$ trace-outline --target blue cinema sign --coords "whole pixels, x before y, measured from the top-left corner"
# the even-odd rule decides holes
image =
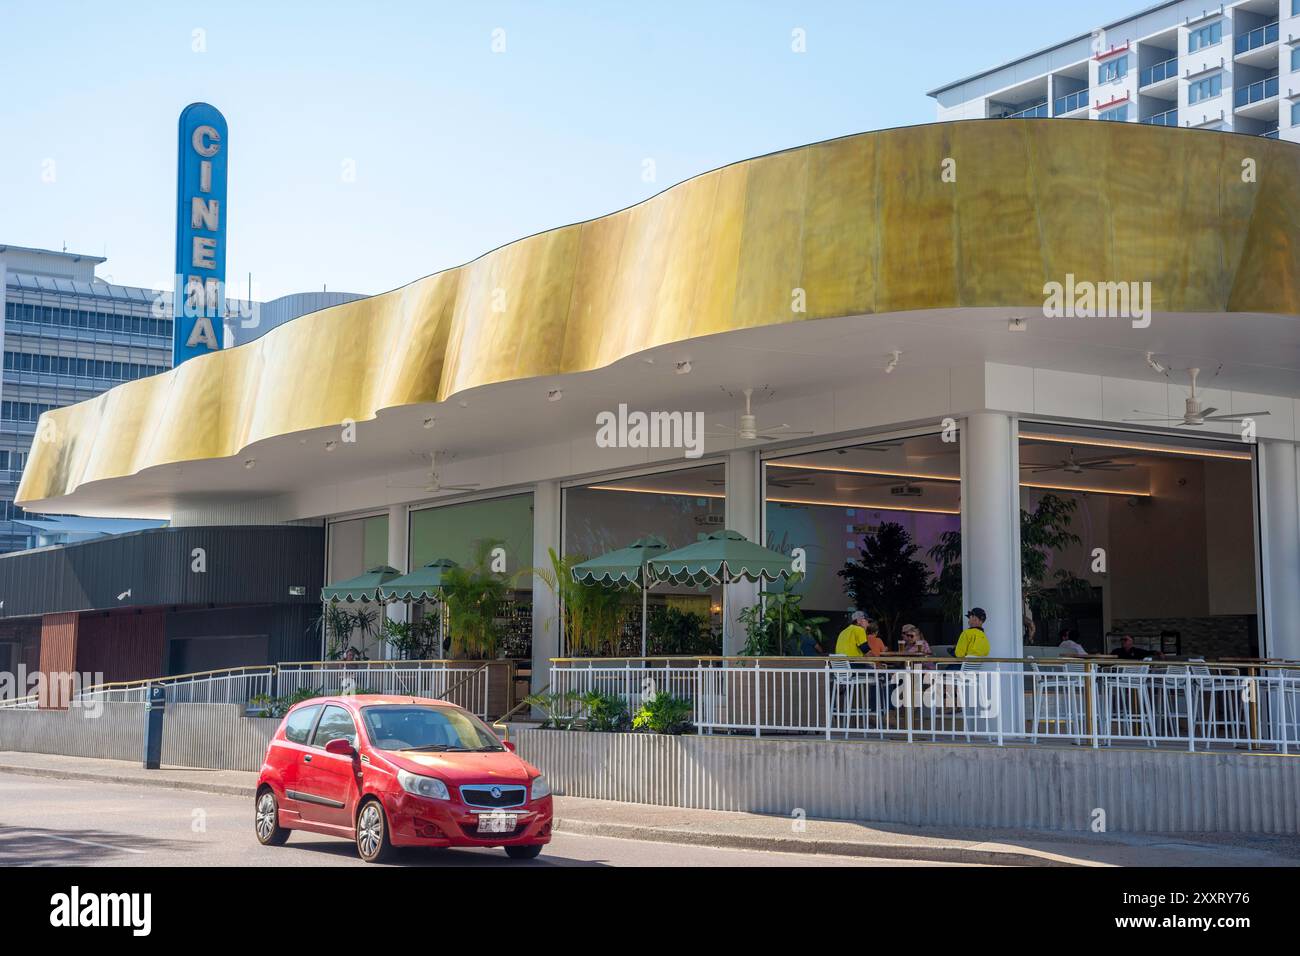
[[[173,294],[173,365],[178,365],[191,358],[219,350],[225,292],[228,142],[227,121],[215,107],[205,103],[192,103],[181,113],[178,126],[178,165],[175,284]]]

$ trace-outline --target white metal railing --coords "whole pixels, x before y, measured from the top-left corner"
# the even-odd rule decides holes
[[[309,689],[323,694],[368,693],[445,699],[485,719],[487,715],[488,693],[488,667],[482,662],[470,661],[427,660],[423,661],[340,661],[283,663],[278,666],[277,693],[283,697]]]
[[[151,687],[164,687],[166,703],[247,704],[261,696],[287,696],[309,690],[321,695],[371,693],[445,699],[486,719],[488,699],[488,668],[480,661],[360,661],[356,662],[298,662],[218,670],[139,681],[108,683],[86,687],[51,688],[45,695],[34,694],[18,699],[0,700],[0,709],[33,709],[43,706],[84,706],[105,703],[130,703],[142,705],[148,701]]]
[[[1242,749],[1300,754],[1300,664],[1119,663],[1114,661],[1005,659],[970,660],[891,658],[754,658],[564,659],[553,660],[549,679],[559,707],[580,713],[579,696],[595,692],[622,698],[631,713],[655,693],[664,692],[691,702],[692,723],[700,733],[815,734],[827,737],[998,743],[1069,743],[1094,747],[1122,745],[1189,749]]]

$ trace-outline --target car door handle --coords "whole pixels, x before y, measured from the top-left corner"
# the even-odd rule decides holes
[[[312,755],[306,754],[303,758],[304,762],[309,763],[312,761]]]

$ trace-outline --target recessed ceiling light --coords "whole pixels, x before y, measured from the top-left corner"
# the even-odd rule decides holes
[[[325,443],[325,450],[328,452],[333,451],[337,445],[337,441],[334,440],[330,440]]]
[[[252,458],[247,459],[243,462],[243,466],[246,470],[250,470],[254,468],[256,464],[256,459]]]
[[[429,417],[424,419],[423,424],[423,429],[430,429],[434,427],[435,423],[435,417]]]
[[[688,360],[676,362],[675,367],[676,374],[682,375],[689,374],[692,370],[692,363]]]
[[[563,397],[563,391],[559,388],[548,390],[547,399],[550,402],[559,402]]]
[[[1008,331],[1013,332],[1021,332],[1026,331],[1028,327],[1026,318],[1021,317],[1014,317],[1009,320]]]

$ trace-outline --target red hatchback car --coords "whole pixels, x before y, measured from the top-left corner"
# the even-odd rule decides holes
[[[293,707],[286,715],[269,746],[259,778],[255,801],[255,833],[262,845],[281,845],[295,828],[354,840],[361,858],[370,863],[386,859],[393,846],[458,847],[503,847],[512,859],[532,859],[550,839],[553,810],[549,787],[540,772],[515,754],[477,716],[444,701],[405,697],[360,695],[309,699]]]

